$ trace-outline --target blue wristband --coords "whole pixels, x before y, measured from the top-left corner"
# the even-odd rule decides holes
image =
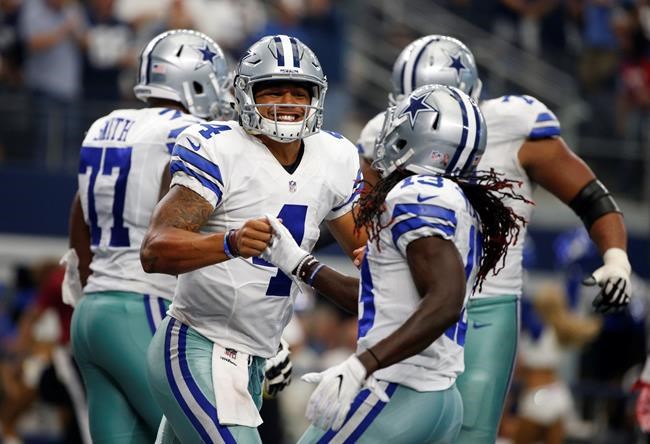
[[[233,229],[226,233],[224,233],[224,243],[223,248],[224,252],[228,258],[233,259],[237,257],[237,255],[232,253],[231,250],[228,240],[231,234],[231,233],[236,230]]]
[[[317,274],[321,269],[321,268],[325,266],[325,264],[319,264],[319,265],[315,267],[315,268],[309,277],[306,281],[307,285],[312,286],[313,286],[313,283]]]

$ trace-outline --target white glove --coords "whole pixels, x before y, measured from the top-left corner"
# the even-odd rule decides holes
[[[588,286],[599,285],[602,289],[591,304],[598,313],[610,313],[619,311],[626,307],[630,301],[631,289],[630,279],[631,267],[626,252],[618,248],[611,248],[606,250],[603,256],[604,265],[596,270],[587,278],[582,283]]]
[[[281,339],[277,355],[266,360],[265,369],[265,377],[264,390],[265,394],[272,397],[289,385],[291,381],[292,365],[290,358],[289,344],[282,338]]]
[[[69,249],[60,260],[60,264],[66,266],[62,287],[62,299],[64,303],[74,308],[83,296],[83,292],[78,267],[79,259],[75,249]]]
[[[307,373],[301,379],[309,383],[318,383],[317,387],[310,397],[305,415],[315,426],[325,430],[332,428],[335,432],[342,427],[354,399],[362,388],[369,388],[382,402],[389,402],[389,397],[378,384],[377,380],[371,375],[366,378],[366,369],[354,353],[344,362],[319,373]]]
[[[293,271],[299,264],[310,253],[299,247],[288,229],[274,216],[266,214],[268,220],[274,231],[270,242],[260,256],[260,257],[276,266],[288,276],[291,276]]]

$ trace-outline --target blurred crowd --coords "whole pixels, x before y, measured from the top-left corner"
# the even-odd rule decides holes
[[[613,179],[619,183],[612,183],[623,193],[639,197],[639,179],[643,173],[643,161],[648,155],[650,134],[650,2],[646,0],[444,0],[439,2],[478,25],[555,65],[578,80],[581,94],[589,106],[589,117],[581,124],[580,135],[586,137],[584,145],[599,145],[586,147],[586,151],[595,152],[607,161],[622,158],[618,174]],[[619,156],[610,155],[614,144]],[[601,144],[594,139],[605,140]]]
[[[334,2],[327,0],[281,0],[266,2],[259,0],[152,0],[135,2],[126,0],[1,0],[0,8],[0,112],[3,122],[0,128],[0,159],[57,170],[74,171],[76,167],[78,146],[83,131],[94,119],[119,106],[119,102],[134,100],[132,88],[136,75],[135,71],[141,49],[153,36],[167,29],[188,28],[199,30],[213,38],[227,54],[231,61],[239,59],[245,49],[263,35],[274,33],[290,34],[298,37],[316,51],[328,75],[330,88],[328,100],[333,108],[345,107],[346,96],[340,87],[344,84],[342,19]],[[330,128],[338,127],[337,115],[331,112]]]

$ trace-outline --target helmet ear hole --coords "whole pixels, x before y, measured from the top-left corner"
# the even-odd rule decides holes
[[[400,151],[407,145],[407,141],[404,139],[399,139],[395,142],[394,146]]]
[[[204,90],[203,85],[196,81],[193,81],[193,87],[195,94],[202,94]]]

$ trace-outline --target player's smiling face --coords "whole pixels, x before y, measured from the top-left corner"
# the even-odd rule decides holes
[[[277,104],[290,105],[311,105],[311,95],[308,86],[293,82],[269,82],[260,85],[255,91],[255,102],[259,105],[273,105]],[[267,119],[290,123],[302,121],[308,109],[303,106],[262,106],[258,108],[260,114]],[[277,110],[277,120],[274,114],[274,110]]]

